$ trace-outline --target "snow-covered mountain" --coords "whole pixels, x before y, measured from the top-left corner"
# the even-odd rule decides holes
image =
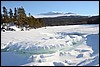
[[[80,16],[78,14],[69,12],[67,13],[60,12],[56,12],[52,11],[53,12],[41,13],[36,15],[32,15],[36,18],[40,18],[47,17],[53,17],[66,16]]]
[[[53,15],[64,14],[63,12],[52,12],[54,11],[45,13],[37,14],[39,15]]]
[[[61,12],[57,12],[51,11],[53,12],[42,13],[37,15],[75,15],[77,14],[69,12],[67,13]]]

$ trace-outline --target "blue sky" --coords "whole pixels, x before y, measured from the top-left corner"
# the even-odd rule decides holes
[[[5,6],[9,12],[10,7],[14,11],[15,6],[17,8],[18,6],[18,8],[22,6],[23,6],[26,12],[25,12],[28,16],[28,13],[31,13],[31,15],[37,14],[50,12],[53,11],[64,12],[65,13],[70,12],[79,14],[88,15],[99,15],[99,1],[1,1],[1,10],[2,12],[2,7]]]

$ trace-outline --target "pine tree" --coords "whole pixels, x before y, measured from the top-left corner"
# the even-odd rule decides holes
[[[9,14],[10,14],[10,18],[13,18],[13,13],[11,8]]]
[[[32,15],[29,20],[30,20],[29,24],[31,28],[35,28],[36,29],[35,23],[35,19]]]
[[[4,13],[3,15],[4,19],[7,15],[7,10],[5,6],[3,8],[3,13]]]
[[[38,19],[34,19],[36,20],[35,23],[37,28],[43,27],[42,26],[42,25],[39,21]]]
[[[29,17],[31,17],[31,14],[29,12]]]
[[[17,11],[15,7],[14,9],[14,16],[15,22],[17,19]]]
[[[13,17],[13,13],[11,8],[9,13],[10,15],[9,14],[10,17],[10,22],[14,22]]]
[[[5,6],[3,7],[3,11],[4,15],[3,13],[4,21],[6,23],[10,22],[9,21],[9,18],[7,14],[7,10]]]
[[[43,21],[42,18],[39,18],[39,21],[42,25],[42,27],[46,27],[46,25]]]
[[[18,8],[17,12],[18,10],[18,26],[19,24],[22,28],[24,25],[25,22],[26,24],[25,18],[26,20],[26,16],[24,8],[22,7],[23,8]]]

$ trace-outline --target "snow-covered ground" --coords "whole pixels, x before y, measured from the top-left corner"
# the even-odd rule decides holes
[[[89,25],[73,25],[59,26],[55,26],[49,27],[51,26],[46,27],[46,30],[45,27],[36,29],[32,29],[29,31],[10,31],[2,32],[1,30],[1,66],[99,66],[99,24],[94,24]],[[14,29],[16,29],[15,26]]]

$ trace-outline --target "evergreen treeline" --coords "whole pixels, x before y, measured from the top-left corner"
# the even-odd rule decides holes
[[[43,21],[41,20],[43,19],[38,19],[34,18],[29,12],[29,16],[26,16],[26,15],[25,11],[23,7],[19,8],[14,8],[14,14],[12,10],[13,9],[9,9],[9,12],[5,6],[3,6],[3,15],[1,12],[1,24],[6,23],[6,24],[12,22],[15,24],[17,25],[15,26],[21,27],[25,27],[36,28],[34,29],[38,28],[46,26],[45,25]]]

